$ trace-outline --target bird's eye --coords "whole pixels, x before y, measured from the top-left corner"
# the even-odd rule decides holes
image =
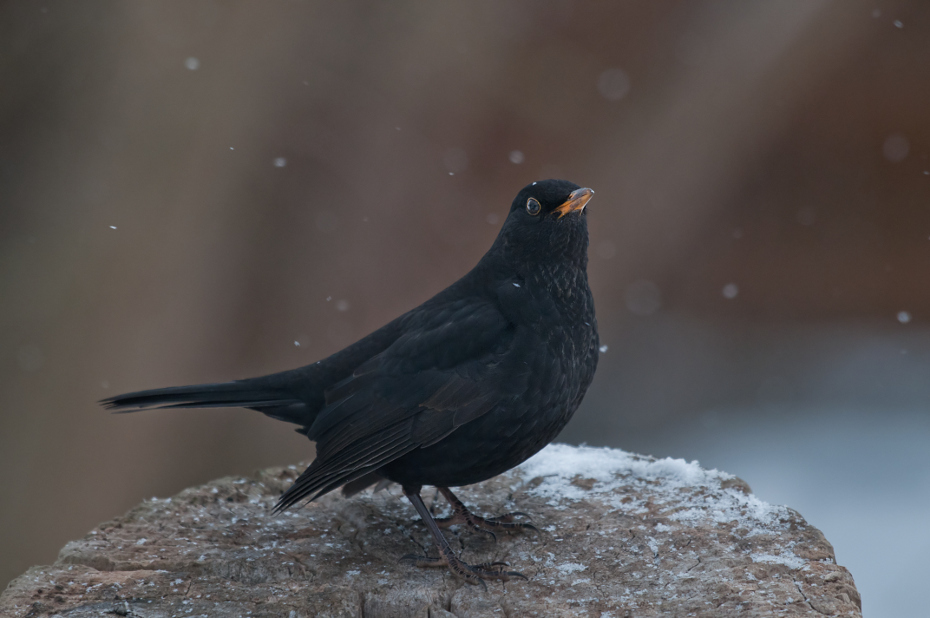
[[[541,210],[541,205],[537,200],[533,198],[529,198],[526,204],[526,211],[531,215],[535,216],[539,214]]]

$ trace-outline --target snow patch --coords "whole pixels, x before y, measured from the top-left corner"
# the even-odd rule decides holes
[[[564,563],[557,566],[556,569],[565,574],[569,574],[586,570],[587,566],[577,563]]]
[[[794,570],[801,569],[808,566],[807,561],[790,552],[779,555],[767,554],[751,554],[752,562],[761,563],[782,564]]]
[[[551,444],[517,468],[531,484],[527,491],[546,499],[552,507],[568,508],[571,502],[577,502],[595,494],[608,505],[631,515],[644,515],[657,508],[666,521],[690,526],[709,521],[722,524],[734,522],[750,536],[785,528],[790,515],[785,507],[771,505],[737,489],[723,487],[722,483],[735,477],[722,471],[702,469],[698,462],[672,458],[656,459],[609,448],[578,447],[562,444]],[[676,505],[666,513],[662,513],[662,504]],[[628,491],[632,487],[637,494]]]

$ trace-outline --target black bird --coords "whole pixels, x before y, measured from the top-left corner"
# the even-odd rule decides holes
[[[472,515],[448,488],[478,483],[520,464],[553,440],[577,409],[593,377],[598,359],[598,335],[593,301],[586,274],[588,238],[585,207],[594,192],[562,179],[534,182],[519,191],[495,243],[471,271],[442,292],[345,349],[311,365],[266,376],[223,383],[175,387],[125,394],[101,401],[109,409],[240,407],[255,409],[273,418],[299,425],[298,431],[316,443],[316,458],[279,500],[276,513],[306,498],[312,500],[339,487],[348,495],[380,482],[398,482],[435,539],[439,558],[415,558],[417,566],[447,566],[453,573],[471,583],[522,575],[504,570],[505,563],[469,565],[457,559],[439,527],[461,522],[479,530],[533,528],[530,524],[513,522],[518,513],[486,519]],[[435,521],[419,496],[423,485],[435,485],[453,506],[453,517]]]

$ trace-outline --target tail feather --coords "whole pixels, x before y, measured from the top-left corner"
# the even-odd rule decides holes
[[[258,410],[273,418],[297,424],[307,424],[308,410],[305,402],[282,389],[267,387],[255,384],[251,379],[232,382],[173,387],[141,391],[120,395],[105,399],[100,402],[104,407],[118,413],[132,412],[145,409],[210,408],[221,407],[244,407]]]

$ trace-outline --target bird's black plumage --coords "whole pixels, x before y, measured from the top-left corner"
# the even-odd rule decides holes
[[[574,413],[594,375],[598,356],[598,337],[593,301],[586,275],[588,237],[584,207],[593,192],[566,181],[546,179],[521,189],[493,246],[470,272],[434,297],[352,345],[312,365],[272,375],[225,383],[158,389],[117,396],[103,401],[110,410],[127,411],[144,408],[247,407],[296,425],[318,447],[315,460],[281,498],[278,510],[342,487],[348,494],[382,480],[400,483],[418,510],[420,486],[454,487],[482,481],[518,465],[553,440]],[[443,562],[468,581],[508,577],[500,568],[470,567],[456,560],[430,517]],[[476,518],[488,526],[517,525]]]

